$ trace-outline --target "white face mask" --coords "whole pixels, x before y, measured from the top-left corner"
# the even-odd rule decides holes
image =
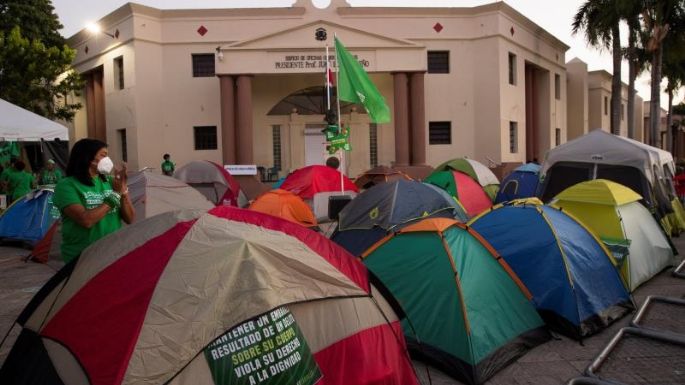
[[[105,175],[109,175],[112,172],[114,165],[112,161],[109,157],[104,157],[98,162],[97,167],[97,171],[101,174]]]

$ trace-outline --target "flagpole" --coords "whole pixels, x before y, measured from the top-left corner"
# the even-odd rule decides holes
[[[336,78],[336,95],[337,113],[339,132],[342,133],[343,129],[341,121],[340,96],[339,98],[339,79],[340,61],[338,56],[337,45],[335,46],[336,66],[336,70],[335,74]],[[339,150],[340,154],[340,172],[341,194],[345,196],[344,189],[344,169],[345,165],[344,158],[344,149],[340,148]],[[334,33],[334,41],[337,40],[337,35],[338,34]]]
[[[325,50],[325,58],[326,62],[325,69],[325,76],[327,95],[327,107],[326,111],[328,112],[330,110],[331,106],[331,94],[330,89],[331,85],[330,78],[330,73],[329,52],[329,48],[327,44],[326,43]]]

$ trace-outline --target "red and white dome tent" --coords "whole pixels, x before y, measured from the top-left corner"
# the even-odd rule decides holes
[[[193,187],[202,193],[205,197],[216,205],[229,205],[241,207],[246,207],[248,204],[248,200],[237,181],[225,168],[218,164],[211,161],[203,160],[205,161],[192,161],[175,170],[173,177],[182,181]]]
[[[0,384],[28,384],[106,385],[113,384],[194,384],[221,385],[232,375],[256,381],[266,376],[282,384],[417,384],[396,314],[370,282],[365,266],[328,239],[295,223],[261,213],[221,205],[208,212],[190,210],[165,213],[131,225],[91,245],[76,262],[67,265],[41,289],[17,320],[23,328],[0,372]]]

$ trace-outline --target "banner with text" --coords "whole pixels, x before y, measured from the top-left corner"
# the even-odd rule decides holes
[[[281,307],[268,313],[238,325],[219,337],[205,349],[204,353],[216,385],[313,385],[323,377],[293,316],[286,307]]]

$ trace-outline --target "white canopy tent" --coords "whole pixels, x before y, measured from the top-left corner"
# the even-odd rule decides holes
[[[64,141],[68,141],[68,131],[67,127],[36,114],[6,101],[0,98],[0,141],[37,142],[43,140],[49,141],[57,139]]]

